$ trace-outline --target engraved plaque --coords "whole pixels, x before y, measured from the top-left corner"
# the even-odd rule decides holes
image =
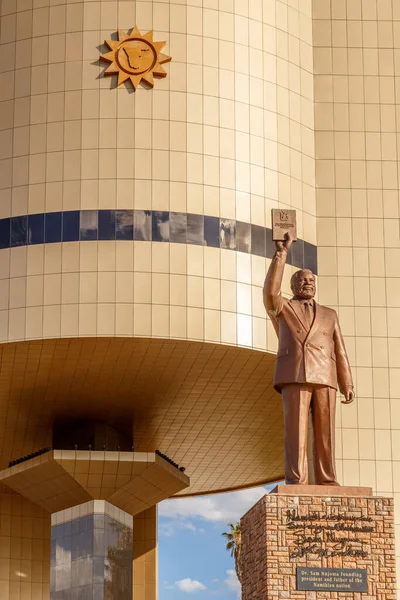
[[[286,233],[290,231],[295,242],[297,239],[296,212],[295,210],[277,209],[272,209],[272,227],[273,241],[284,241]]]
[[[368,592],[367,579],[367,569],[316,568],[299,567],[296,569],[297,581],[296,589],[304,591],[324,591],[347,592]]]

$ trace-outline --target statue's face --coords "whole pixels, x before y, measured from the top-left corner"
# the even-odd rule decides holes
[[[306,299],[310,299],[314,298],[316,291],[316,287],[315,278],[312,272],[308,270],[302,270],[298,272],[297,278],[295,278],[293,291],[295,296]]]

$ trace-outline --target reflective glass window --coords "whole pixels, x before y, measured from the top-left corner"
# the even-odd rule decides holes
[[[62,222],[62,212],[54,212],[52,213],[45,213],[45,243],[57,243],[61,242]]]
[[[94,584],[93,587],[93,600],[105,600],[104,597],[104,586],[99,584]]]
[[[80,211],[65,211],[63,214],[63,229],[62,236],[64,242],[79,241],[80,217]]]
[[[204,245],[204,216],[197,214],[187,214],[187,242],[191,244],[200,245]]]
[[[133,543],[132,528],[125,525],[103,513],[104,514],[91,514],[59,525],[53,526],[51,536],[51,562],[50,595],[51,600],[127,600],[132,600],[132,575]]]
[[[20,216],[16,217],[11,217],[11,246],[13,247],[17,246],[26,245],[27,241],[27,216]]]
[[[268,258],[272,258],[274,255],[276,249],[275,247],[275,243],[272,238],[272,230],[268,228],[266,230],[266,251],[265,256]]]
[[[236,221],[228,219],[220,219],[220,248],[231,249],[233,250],[236,249]]]
[[[152,237],[152,215],[151,211],[139,210],[134,210],[134,240],[143,241],[151,241]]]
[[[264,257],[266,256],[266,232],[265,228],[257,225],[251,224],[251,250],[253,254]]]
[[[236,240],[237,250],[241,252],[247,253],[251,253],[251,224],[238,221],[236,225],[237,229],[236,230]]]
[[[206,246],[220,248],[220,227],[219,218],[210,216],[204,216],[204,242]]]
[[[180,213],[170,212],[170,241],[176,243],[186,243],[187,239],[187,217],[186,213]]]
[[[294,266],[299,268],[303,268],[304,260],[304,245],[303,240],[298,240],[293,243],[290,249],[291,256],[290,264]]]
[[[116,236],[115,227],[115,210],[98,210],[98,240],[114,240]]]
[[[7,218],[5,219],[1,219],[0,222],[0,249],[9,248],[10,246],[10,220],[11,219]]]
[[[154,211],[152,217],[152,240],[162,242],[169,242],[169,212]]]
[[[134,223],[133,210],[116,210],[116,240],[134,240]]]
[[[318,274],[317,253],[317,247],[309,243],[304,241],[304,268],[311,270],[316,276]]]
[[[44,243],[44,213],[38,214],[28,215],[28,244],[40,244]]]
[[[98,210],[86,210],[80,212],[80,239],[83,241],[93,240],[97,240],[98,236]]]

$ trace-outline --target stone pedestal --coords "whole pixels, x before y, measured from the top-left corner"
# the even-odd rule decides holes
[[[357,495],[354,487],[352,496],[332,495],[333,489],[325,489],[325,495],[320,495],[321,490],[313,490],[312,495],[300,495],[276,493],[265,496],[241,519],[242,539],[242,600],[276,600],[285,599],[317,600],[321,599],[338,600],[396,600],[393,500],[389,498],[379,498],[368,495]]]
[[[278,484],[271,492],[271,494],[275,494],[291,496],[323,496],[330,497],[335,496],[358,497],[372,497],[372,488],[368,487],[346,486],[333,486],[311,485],[294,485]]]

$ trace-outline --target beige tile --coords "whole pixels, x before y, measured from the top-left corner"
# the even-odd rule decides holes
[[[170,315],[169,319],[170,323],[170,336],[173,338],[180,338],[185,339],[187,336],[187,325],[186,306],[170,306]]]
[[[120,272],[116,273],[115,288],[115,292],[116,302],[121,303],[133,303],[134,297],[133,291],[134,285],[134,274],[127,272]]]
[[[97,307],[97,334],[106,336],[115,335],[115,304],[99,303]]]
[[[151,288],[151,277],[150,273],[134,273],[133,287],[134,301],[136,305],[136,303],[143,304],[151,304],[152,293]],[[136,319],[136,313],[135,316]]]
[[[79,335],[81,336],[96,335],[97,331],[97,304],[92,304],[89,303],[85,304],[79,304]]]
[[[188,337],[192,339],[203,340],[204,338],[204,311],[199,308],[187,308],[187,327]]]
[[[97,296],[97,301],[100,303],[110,303],[115,302],[116,290],[116,274],[112,272],[99,272],[97,275],[97,283],[98,287]]]
[[[170,334],[169,311],[169,307],[165,305],[161,305],[153,304],[151,308],[152,310],[152,335],[156,337],[168,337]]]
[[[151,292],[152,304],[165,305],[169,304],[170,298],[170,276],[167,274],[153,273],[151,279]]]
[[[183,306],[187,306],[187,277],[183,275],[170,275],[170,301],[171,305]],[[179,313],[175,312],[174,311],[174,315]],[[186,319],[186,312],[185,314],[185,321]]]

